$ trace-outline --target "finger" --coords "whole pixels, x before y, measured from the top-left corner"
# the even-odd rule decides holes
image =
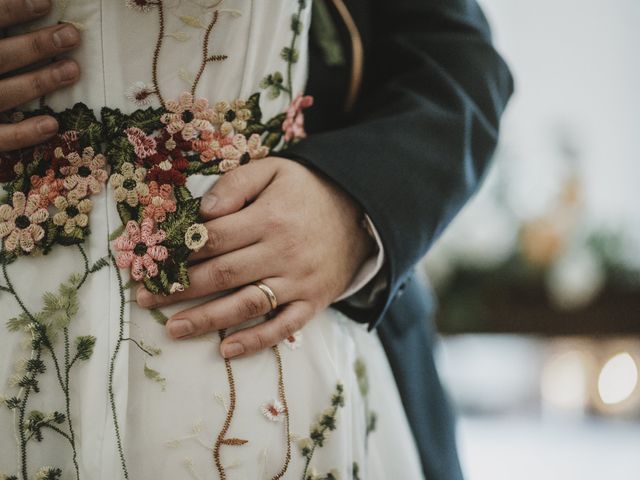
[[[21,23],[31,21],[44,16],[50,11],[51,5],[50,0],[0,0],[0,28],[4,28]]]
[[[166,327],[170,336],[177,339],[183,339],[226,328],[263,316],[272,311],[272,307],[268,297],[261,289],[252,284],[230,294],[190,309],[177,313],[168,320]],[[276,295],[281,302],[287,303],[293,300],[294,296],[293,290],[284,286],[285,281],[281,278],[270,278],[263,281]]]
[[[37,116],[15,124],[0,125],[0,152],[6,152],[39,144],[44,142],[57,133],[59,126],[55,118],[48,116]]]
[[[0,97],[0,111],[8,110],[23,104],[76,82],[80,75],[79,66],[74,61],[68,60],[62,60],[50,66],[42,68],[38,70],[20,75],[11,77],[0,81],[0,92],[4,92]]]
[[[264,231],[262,227],[262,220],[259,214],[259,210],[251,206],[230,215],[226,215],[204,223],[208,233],[208,239],[205,245],[197,252],[190,256],[190,260],[198,260],[220,255],[249,246],[256,243],[262,238]]]
[[[80,32],[70,23],[46,28],[27,34],[6,38],[0,42],[0,74],[12,71],[51,57],[68,52],[80,44]]]
[[[276,174],[276,166],[266,158],[239,167],[223,175],[202,199],[200,212],[203,218],[211,219],[236,212],[255,199],[272,181]]]
[[[147,291],[144,287],[140,287],[137,292],[137,303],[144,308],[155,308],[172,304],[186,300],[198,298],[249,284],[262,278],[267,278],[278,274],[276,265],[271,265],[265,260],[268,256],[268,250],[263,246],[259,244],[220,256],[191,267],[188,272],[191,286],[185,290],[168,296],[164,295],[154,295]]]
[[[255,326],[235,332],[224,340],[221,344],[221,353],[224,358],[231,358],[257,352],[276,345],[283,340],[292,336],[314,317],[314,309],[310,303],[305,301],[296,301],[287,305],[272,319]]]

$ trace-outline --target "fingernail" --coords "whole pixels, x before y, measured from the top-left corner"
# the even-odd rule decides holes
[[[56,120],[52,117],[48,117],[42,119],[37,122],[36,127],[40,135],[44,136],[48,136],[52,135],[56,133],[58,129],[58,124]]]
[[[53,39],[54,45],[58,48],[64,48],[72,46],[78,43],[80,38],[78,32],[75,28],[70,25],[64,25],[56,31],[53,35]]]
[[[212,195],[207,195],[203,197],[201,204],[201,208],[203,212],[210,213],[212,212],[214,208],[217,203],[218,199],[216,196]]]
[[[73,62],[68,61],[58,66],[54,69],[54,74],[59,82],[68,81],[74,79],[78,75],[79,71],[77,65]]]
[[[231,344],[222,345],[221,350],[222,356],[225,358],[230,358],[235,357],[244,353],[244,348],[242,344],[238,343],[229,343]]]
[[[49,11],[50,7],[50,0],[26,0],[26,5],[31,11],[34,15],[41,15]]]
[[[190,334],[194,332],[194,328],[192,323],[188,320],[170,320],[167,326],[170,335],[174,338],[180,338]]]

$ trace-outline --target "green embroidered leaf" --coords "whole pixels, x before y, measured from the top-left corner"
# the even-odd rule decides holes
[[[159,372],[151,368],[145,362],[144,369],[144,374],[147,378],[160,384],[163,391],[166,389],[166,378],[162,377]]]
[[[151,316],[160,324],[162,325],[166,325],[168,318],[163,312],[158,309],[151,309],[150,312]]]
[[[191,199],[193,199],[193,197],[191,193],[187,187],[183,186],[177,186],[174,190],[174,194],[176,198],[178,204],[181,204]]]
[[[57,295],[50,292],[45,292],[43,296],[44,307],[41,313],[42,317],[41,321],[47,326],[47,331],[55,334],[56,331],[68,326],[72,318],[77,314],[79,307],[77,288],[81,280],[78,275],[72,275],[67,282],[60,285]]]
[[[125,229],[125,225],[120,225],[112,232],[111,233],[108,238],[109,241],[113,241],[116,239],[120,236],[121,236]]]
[[[137,127],[144,131],[148,134],[156,130],[160,129],[163,125],[160,119],[164,110],[160,108],[155,109],[151,107],[143,110],[141,109],[134,112],[126,118],[125,126],[123,130],[130,127]]]
[[[112,139],[117,136],[121,134],[121,126],[123,125],[125,116],[121,112],[119,109],[111,109],[104,106],[101,111],[101,116],[105,133],[106,139]]]
[[[140,341],[140,346],[148,353],[152,356],[157,356],[159,355],[163,352],[160,348],[145,344],[143,341]]]
[[[127,290],[131,288],[137,284],[138,282],[132,278],[130,278],[123,286],[123,290]]]
[[[83,243],[90,232],[89,227],[81,228],[76,228],[70,232],[66,232],[61,226],[55,229],[50,229],[55,232],[55,240],[60,244],[66,246],[74,245]]]
[[[166,235],[166,239],[163,243],[169,247],[174,248],[184,247],[184,235],[189,227],[198,221],[198,215],[200,204],[200,199],[189,198],[179,202],[177,210],[168,214],[166,220],[159,225],[159,228],[165,231]]]
[[[246,108],[250,110],[252,115],[251,117],[251,121],[256,122],[260,122],[262,118],[262,112],[260,106],[260,98],[261,94],[259,92],[250,96],[246,103]]]
[[[122,202],[117,204],[116,208],[120,217],[121,221],[126,225],[126,223],[137,218],[136,211],[134,208],[125,203]]]
[[[16,317],[9,319],[6,323],[7,328],[9,331],[16,332],[22,330],[26,330],[31,322],[31,319],[26,313],[22,313]]]
[[[90,273],[94,273],[110,265],[109,258],[109,256],[104,256],[98,260],[90,267],[89,271]]]
[[[151,278],[147,277],[143,279],[143,283],[146,289],[150,292],[157,295],[157,294],[164,293],[164,288],[163,290],[162,284],[159,277],[166,274],[161,270],[158,276]]]
[[[282,132],[270,132],[264,139],[262,143],[263,145],[268,147],[271,150],[275,149],[280,142],[282,138],[283,134]]]
[[[288,63],[292,64],[296,63],[299,59],[299,52],[296,48],[284,47],[281,52],[281,58],[287,62]]]
[[[103,141],[103,129],[102,124],[98,122],[92,110],[82,103],[77,103],[70,109],[68,109],[57,115],[61,131],[73,130],[79,132],[84,142],[96,147]]]
[[[216,175],[221,174],[219,167],[219,162],[212,162],[206,163],[199,160],[190,160],[188,166],[186,170],[187,175],[193,175],[197,174],[204,175]]]
[[[294,34],[299,35],[301,34],[303,26],[304,25],[300,18],[299,13],[298,15],[297,13],[292,15],[291,22],[291,30],[292,30]]]
[[[115,171],[119,171],[124,163],[136,163],[136,156],[132,145],[131,145],[126,137],[119,137],[111,142],[106,151],[106,155],[110,164]]]
[[[75,339],[76,345],[76,356],[78,359],[86,361],[93,355],[94,348],[96,341],[96,337],[92,336],[80,336]]]
[[[9,265],[17,260],[18,256],[13,252],[10,252],[3,250],[1,251],[0,252],[0,264],[5,265]]]

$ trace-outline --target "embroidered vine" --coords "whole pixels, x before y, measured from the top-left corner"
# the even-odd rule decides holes
[[[332,471],[323,476],[318,475],[310,465],[316,449],[323,447],[328,437],[329,433],[337,428],[337,418],[338,410],[344,406],[345,402],[344,391],[344,387],[342,383],[338,383],[335,391],[331,399],[331,406],[324,410],[318,417],[317,421],[310,426],[310,437],[299,440],[298,445],[302,455],[305,459],[305,465],[302,477],[302,480],[334,480],[339,478],[337,473]]]

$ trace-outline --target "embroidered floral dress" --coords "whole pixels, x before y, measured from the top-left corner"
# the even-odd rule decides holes
[[[17,121],[44,109],[59,117],[61,134],[43,146],[0,156],[0,179],[4,191],[0,201],[0,310],[5,330],[0,336],[0,479],[273,479],[421,479],[417,454],[384,353],[377,338],[331,308],[321,313],[303,329],[277,347],[246,358],[224,361],[217,352],[222,332],[179,343],[168,338],[163,327],[168,317],[188,304],[151,312],[138,308],[132,299],[137,284],[166,295],[189,288],[186,259],[205,244],[208,235],[198,217],[199,198],[224,173],[247,162],[258,161],[304,135],[303,110],[312,107],[312,99],[304,95],[310,0],[59,0],[47,22],[72,21],[83,33],[83,46],[75,54],[84,75],[77,87],[54,94],[29,110],[4,113],[2,122]]]

